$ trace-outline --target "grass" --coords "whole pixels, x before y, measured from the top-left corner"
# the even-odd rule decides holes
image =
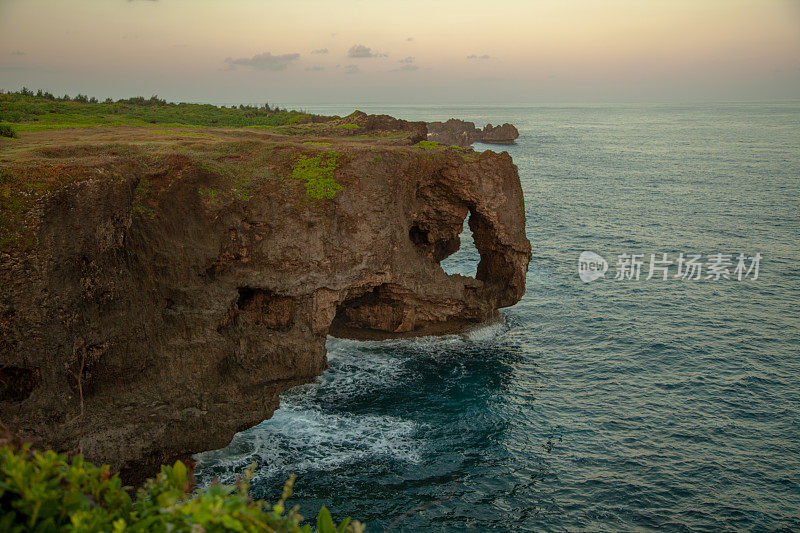
[[[289,163],[289,150],[277,143],[264,143],[248,141],[220,143],[211,147],[205,145],[186,148],[184,152],[204,171],[216,175],[218,179],[218,187],[213,189],[208,188],[198,192],[208,205],[214,207],[221,206],[232,200],[246,202],[250,200],[254,192],[263,184],[284,174]]]
[[[294,163],[291,178],[305,182],[306,195],[312,200],[332,199],[343,187],[335,181],[334,176],[335,171],[339,166],[340,154],[334,151],[330,151],[313,157],[299,156]]]
[[[157,125],[168,126],[243,127],[273,127],[300,123],[311,119],[312,115],[297,111],[275,110],[265,106],[257,108],[253,106],[221,107],[209,104],[169,103],[155,97],[147,100],[141,97],[119,101],[93,102],[85,98],[66,100],[34,95],[29,91],[0,94],[0,127],[13,128],[19,132],[41,131],[77,127],[110,126],[148,126]]]
[[[220,204],[222,195],[222,191],[212,187],[200,187],[197,191],[199,195],[203,198],[206,203],[210,206],[216,207]]]
[[[271,132],[282,135],[319,135],[330,131],[330,126],[324,123],[296,123],[272,127]]]
[[[137,185],[134,191],[134,197],[132,205],[132,208],[135,214],[152,216],[155,210],[149,203],[152,192],[150,182],[147,178],[142,178]]]
[[[158,129],[155,133],[166,135],[206,139],[222,140],[222,138],[220,137],[208,134],[188,131],[164,129]]]

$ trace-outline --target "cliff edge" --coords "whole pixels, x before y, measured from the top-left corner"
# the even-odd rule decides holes
[[[227,445],[234,434],[272,416],[282,390],[314,379],[326,369],[326,334],[366,338],[450,332],[494,317],[498,308],[514,305],[523,295],[531,247],[526,237],[523,196],[516,168],[508,155],[416,144],[425,126],[361,114],[334,121],[266,129],[87,128],[22,134],[21,140],[0,140],[0,285],[0,419],[14,432],[61,451],[81,451],[91,460],[112,465],[134,482],[164,462]],[[467,216],[481,260],[475,278],[446,274],[438,263],[459,248],[459,233]]]

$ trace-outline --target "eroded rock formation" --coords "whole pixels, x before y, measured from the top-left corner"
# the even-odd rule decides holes
[[[432,122],[427,124],[428,134],[428,140],[448,145],[467,147],[476,142],[503,144],[512,144],[520,136],[515,126],[507,123],[500,126],[494,126],[487,124],[482,130],[475,127],[475,123],[450,118],[447,122]]]
[[[234,433],[262,422],[278,407],[278,392],[313,379],[326,369],[325,342],[327,334],[361,337],[442,333],[491,318],[498,308],[514,304],[522,297],[531,248],[525,234],[523,197],[516,169],[508,154],[466,152],[456,149],[429,150],[388,140],[277,136],[258,132],[211,130],[212,138],[165,139],[154,134],[116,129],[29,134],[21,142],[30,144],[23,164],[4,159],[4,166],[77,164],[80,178],[40,198],[24,219],[34,234],[33,243],[0,252],[0,417],[9,428],[38,443],[66,451],[80,449],[93,461],[112,464],[134,482],[163,462],[227,445]],[[300,182],[290,179],[292,163],[300,153],[308,156],[334,150],[340,155],[335,177],[343,188],[333,200],[309,201]],[[438,262],[458,249],[458,235],[467,216],[481,260],[475,279],[445,273]],[[108,145],[108,136],[151,143]],[[223,164],[250,174],[213,170]]]
[[[351,114],[336,121],[342,125],[355,124],[362,128],[355,131],[359,134],[366,132],[375,132],[402,133],[407,134],[408,144],[414,144],[427,138],[427,128],[424,122],[416,122],[397,119],[388,115],[369,115],[360,111],[356,111]]]

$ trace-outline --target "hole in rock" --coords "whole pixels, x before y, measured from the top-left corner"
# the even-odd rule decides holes
[[[39,369],[33,368],[27,368],[12,366],[0,367],[0,401],[21,401],[27,399],[33,391],[38,385],[41,379]]]
[[[397,331],[403,320],[403,306],[391,294],[386,285],[380,285],[360,295],[349,298],[340,303],[331,327],[331,331],[343,331],[351,329],[362,329],[391,332]]]
[[[410,228],[409,233],[409,238],[415,245],[423,247],[429,245],[429,232],[421,228],[415,224]]]
[[[469,225],[470,215],[463,223],[462,230],[458,237],[460,241],[458,249],[439,263],[447,274],[460,274],[466,276],[475,278],[477,274],[477,270],[481,257],[474,243],[473,235]]]

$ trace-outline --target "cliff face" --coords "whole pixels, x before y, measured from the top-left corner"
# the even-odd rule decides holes
[[[41,444],[65,451],[80,449],[89,459],[120,468],[131,482],[151,473],[155,465],[197,452],[227,445],[234,433],[269,418],[278,405],[278,392],[313,379],[326,369],[325,335],[364,337],[442,333],[491,318],[498,308],[515,304],[523,294],[530,249],[525,233],[523,197],[516,169],[508,155],[447,149],[430,150],[410,145],[410,137],[384,131],[374,136],[328,137],[222,130],[161,134],[147,129],[117,129],[28,134],[10,151],[4,143],[0,156],[6,184],[15,176],[44,183],[21,199],[15,236],[4,238],[0,263],[0,417],[9,428]],[[303,181],[291,177],[299,159],[335,157],[335,180],[342,188],[333,199],[311,200]],[[476,279],[445,274],[438,262],[458,249],[458,234],[467,215],[481,259]],[[44,176],[55,167],[55,185]]]

